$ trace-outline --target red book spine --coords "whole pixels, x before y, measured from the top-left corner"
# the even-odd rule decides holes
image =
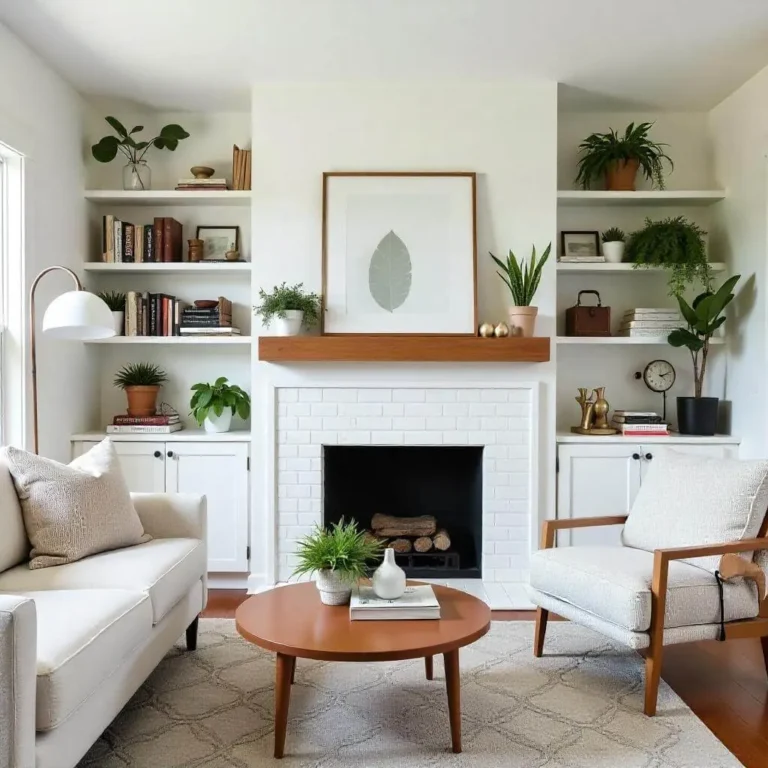
[[[153,224],[154,232],[152,261],[157,262],[163,261],[163,249],[164,219],[160,217],[155,217]]]
[[[170,424],[170,417],[166,416],[136,417],[131,417],[123,415],[114,416],[113,423],[115,425],[121,425],[125,426],[129,425],[150,426],[166,426]]]

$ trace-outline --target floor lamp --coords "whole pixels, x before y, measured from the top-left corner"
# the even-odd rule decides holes
[[[43,333],[56,339],[81,340],[106,338],[116,335],[111,312],[105,302],[96,295],[84,290],[79,278],[72,270],[61,266],[52,266],[41,271],[34,280],[30,289],[30,332],[33,409],[33,438],[34,452],[38,454],[38,389],[37,382],[35,294],[39,281],[47,274],[54,271],[63,271],[71,277],[75,284],[76,288],[59,296],[52,301],[46,310],[43,318],[42,329]]]

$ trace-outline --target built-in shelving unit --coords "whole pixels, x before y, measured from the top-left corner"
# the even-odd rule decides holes
[[[85,262],[82,267],[84,271],[108,274],[166,274],[189,275],[211,274],[222,275],[230,273],[236,273],[251,272],[251,262],[211,262],[201,261],[195,262],[121,263]]]
[[[559,190],[557,194],[559,205],[566,206],[673,206],[677,207],[696,206],[708,206],[724,200],[726,195],[725,190],[690,190],[634,191],[623,192],[580,190]]]
[[[582,337],[559,336],[555,338],[558,345],[629,345],[667,345],[667,335],[659,337],[627,337],[621,336],[599,337]],[[709,342],[716,345],[725,343],[725,339],[721,337],[713,337]]]
[[[252,194],[250,190],[188,191],[165,190],[127,191],[121,190],[85,190],[85,200],[104,205],[137,206],[216,206],[220,205],[241,206],[249,206]]]
[[[557,262],[557,273],[571,273],[599,275],[624,274],[631,273],[643,275],[647,274],[656,275],[666,271],[663,267],[654,266],[635,268],[634,263],[605,263],[601,262],[587,263]],[[717,273],[725,270],[725,263],[715,262],[710,264],[711,271]]]

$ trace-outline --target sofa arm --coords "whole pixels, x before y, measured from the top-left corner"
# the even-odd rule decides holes
[[[207,529],[206,516],[207,509],[205,496],[189,494],[142,494],[132,493],[131,498],[145,531],[154,538],[195,538],[206,542],[206,533]]]
[[[20,596],[0,594],[0,768],[35,768],[36,653],[36,611],[34,601]]]

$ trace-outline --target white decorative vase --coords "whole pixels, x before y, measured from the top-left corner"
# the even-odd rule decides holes
[[[391,600],[397,599],[404,594],[406,586],[406,576],[404,571],[395,563],[395,551],[391,548],[386,548],[384,558],[382,563],[372,576],[372,584],[374,592],[379,598]]]
[[[339,572],[327,569],[316,572],[316,586],[320,594],[321,602],[326,605],[336,606],[348,604],[351,598],[352,586],[349,580],[343,579]]]
[[[114,328],[116,336],[120,336],[124,335],[124,311],[112,311],[111,313],[112,315]]]
[[[509,323],[510,329],[509,336],[532,337],[534,334],[536,318],[538,311],[538,307],[530,306],[513,306],[508,308]]]
[[[298,310],[286,310],[284,318],[274,317],[275,329],[275,335],[280,336],[294,336],[299,334],[302,328],[304,313]]]
[[[625,244],[623,241],[611,241],[602,243],[602,251],[606,261],[610,263],[621,263],[623,259]]]
[[[226,407],[223,411],[221,416],[217,416],[214,411],[210,411],[203,422],[203,426],[206,433],[222,433],[230,431],[232,416],[231,408]]]

